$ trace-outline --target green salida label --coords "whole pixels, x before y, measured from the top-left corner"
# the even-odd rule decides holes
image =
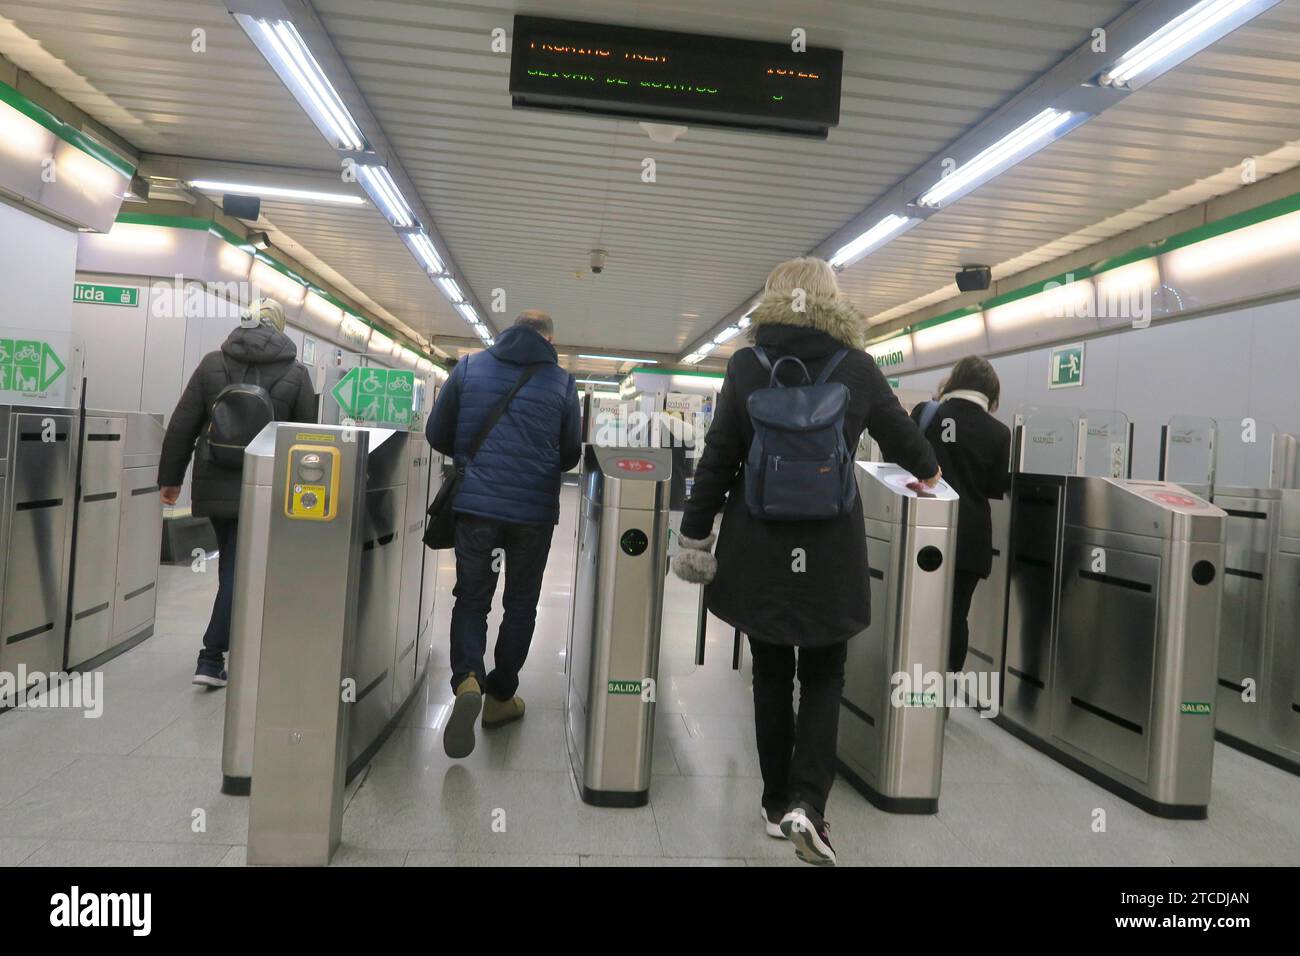
[[[642,682],[639,680],[631,681],[609,680],[607,686],[607,693],[613,695],[640,695],[642,692]]]
[[[1181,714],[1210,715],[1212,711],[1212,705],[1208,702],[1186,701],[1181,703]]]

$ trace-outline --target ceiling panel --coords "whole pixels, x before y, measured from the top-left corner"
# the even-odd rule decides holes
[[[503,289],[509,314],[531,306],[554,314],[561,343],[608,350],[672,352],[682,348],[757,290],[771,265],[816,246],[900,179],[1031,83],[1131,4],[1126,0],[859,0],[660,0],[433,2],[429,0],[314,0],[315,6],[481,303]],[[1286,2],[845,273],[844,287],[867,315],[887,316],[949,285],[955,266],[972,257],[1015,270],[1108,237],[1232,186],[1219,172],[1249,156],[1274,154],[1260,172],[1275,171],[1294,160],[1278,148],[1300,139],[1300,0]],[[337,159],[217,0],[0,0],[0,14],[37,42],[46,55],[0,49],[143,151],[328,171]],[[784,41],[795,26],[807,30],[810,43],[846,50],[842,122],[826,142],[696,127],[672,145],[653,144],[634,121],[512,109],[507,89],[509,57],[490,51],[491,30],[509,27],[518,12]],[[274,233],[422,335],[460,334],[464,328],[375,212],[267,202]],[[597,246],[610,253],[605,274],[591,276],[587,256]],[[192,29],[207,30],[208,54],[191,53]],[[641,181],[644,159],[656,160],[656,182]]]

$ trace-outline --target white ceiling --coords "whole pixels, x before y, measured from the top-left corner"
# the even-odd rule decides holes
[[[541,307],[556,316],[558,341],[592,350],[677,352],[756,291],[772,264],[818,245],[901,178],[1024,88],[1131,4],[1126,0],[711,0],[630,0],[433,2],[429,0],[314,0],[314,5],[481,303],[505,289],[508,312]],[[1286,2],[847,272],[844,284],[861,310],[875,316],[945,287],[967,251],[995,264],[1060,254],[1125,229],[1129,212],[1240,161],[1300,138],[1300,0]],[[0,13],[40,46],[29,50],[0,29],[0,51],[145,152],[333,171],[335,156],[217,0],[113,0],[52,0],[0,0]],[[826,141],[695,128],[674,145],[654,145],[632,121],[512,109],[507,89],[509,57],[489,50],[491,30],[510,27],[515,11],[785,41],[794,27],[807,29],[809,42],[846,50],[841,124]],[[463,334],[464,328],[375,212],[267,202],[266,215],[278,231],[407,325],[425,335]],[[598,244],[610,253],[605,275],[590,276],[587,253]],[[191,30],[206,29],[208,53],[191,53]],[[640,181],[644,158],[656,159],[658,182]]]

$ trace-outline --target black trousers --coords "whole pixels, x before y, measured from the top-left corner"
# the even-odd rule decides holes
[[[969,644],[969,629],[968,618],[974,593],[982,577],[975,573],[958,569],[954,573],[954,586],[950,638],[949,672],[957,672],[963,670]]]
[[[554,525],[526,525],[461,514],[456,518],[455,543],[457,577],[453,593],[455,599],[450,626],[450,651],[453,689],[472,673],[477,676],[483,689],[499,700],[510,700],[518,688],[518,675],[526,659],[534,632],[537,605],[554,529]],[[504,614],[494,650],[494,669],[486,673],[484,661],[487,637],[487,622],[501,569],[505,571]]]
[[[212,517],[210,521],[216,536],[218,548],[218,589],[207,628],[204,635],[200,657],[221,662],[229,649],[236,557],[237,521],[233,519]]]
[[[757,745],[764,786],[762,801],[765,810],[784,812],[792,803],[801,802],[812,808],[819,819],[824,816],[827,799],[835,776],[835,757],[840,703],[844,682],[847,641],[822,648],[798,648],[780,645],[749,638],[753,659],[753,686]],[[797,719],[793,707],[793,682],[797,672],[801,686]]]

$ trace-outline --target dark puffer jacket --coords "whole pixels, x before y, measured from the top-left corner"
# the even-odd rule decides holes
[[[487,437],[456,494],[453,511],[520,524],[557,524],[561,475],[576,464],[581,454],[580,412],[574,378],[558,366],[555,348],[535,330],[515,325],[500,334],[492,348],[459,361],[443,388],[425,429],[431,447],[463,464],[475,439],[492,408],[511,390],[528,365],[543,365],[515,397],[507,411]]]
[[[717,574],[704,593],[708,611],[754,638],[781,645],[824,647],[848,640],[870,623],[870,588],[867,547],[861,501],[857,498],[851,514],[827,520],[767,521],[751,515],[745,502],[744,461],[755,432],[746,405],[752,391],[769,386],[769,375],[750,348],[732,355],[680,527],[682,536],[702,540],[710,535],[715,515],[725,506],[716,548]],[[773,363],[787,354],[801,359],[814,380],[838,349],[850,349],[829,380],[847,385],[850,396],[843,429],[848,449],[856,448],[864,428],[879,443],[886,458],[927,480],[939,471],[934,452],[916,425],[910,420],[870,355],[860,350],[863,321],[847,304],[809,300],[805,311],[796,311],[780,299],[766,302],[754,313],[755,343],[763,347]],[[785,363],[779,373],[783,384],[800,384],[803,378],[793,363]]]
[[[208,425],[210,408],[222,389],[233,383],[259,384],[269,391],[278,421],[316,422],[317,406],[309,371],[296,360],[296,345],[284,334],[265,324],[251,329],[235,328],[218,350],[205,355],[191,377],[169,421],[162,446],[159,471],[160,486],[181,486],[197,441]],[[226,469],[210,461],[200,452],[195,458],[192,486],[192,511],[197,517],[238,518],[241,478],[239,469]]]

